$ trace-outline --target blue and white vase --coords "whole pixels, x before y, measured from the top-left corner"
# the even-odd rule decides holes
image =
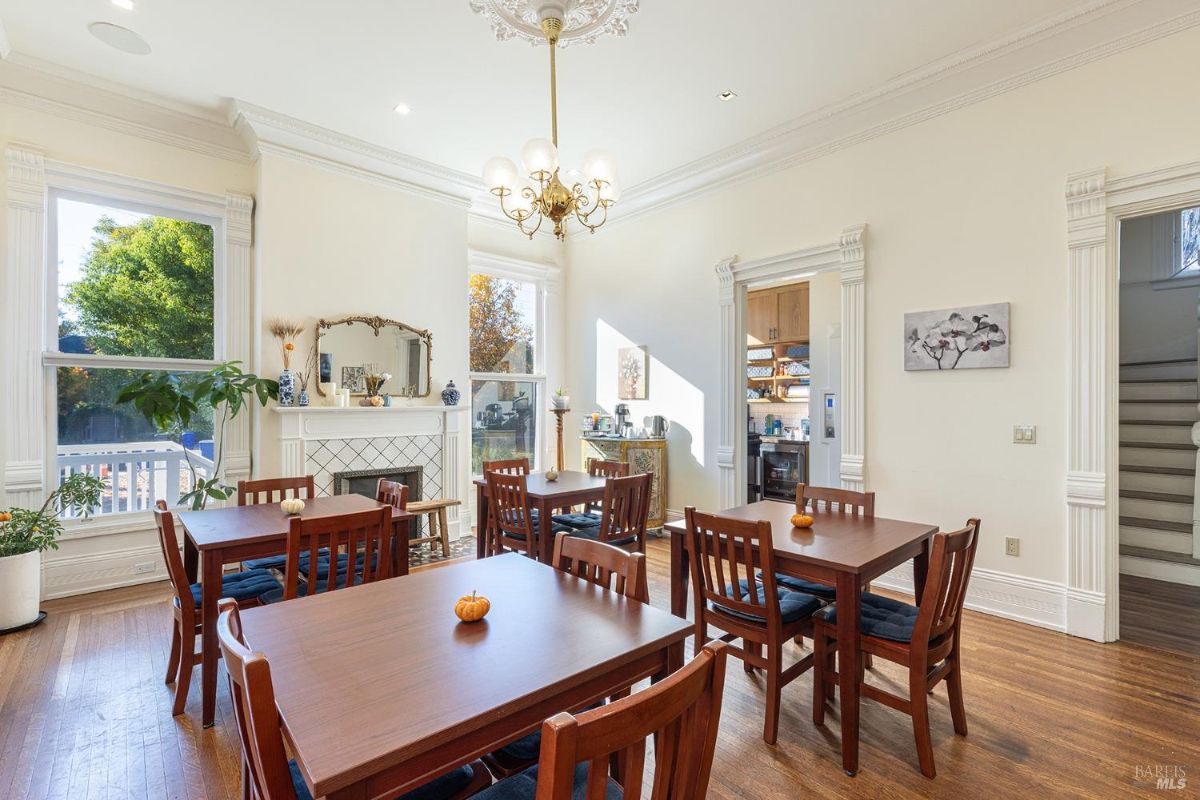
[[[302,407],[306,407],[310,405],[310,401],[309,396],[307,391],[302,389],[298,395],[298,405]]]
[[[451,379],[441,393],[442,400],[445,406],[457,406],[461,397],[461,394]]]
[[[280,375],[278,381],[279,385],[278,402],[280,406],[294,406],[296,389],[295,373],[289,369],[284,369]]]

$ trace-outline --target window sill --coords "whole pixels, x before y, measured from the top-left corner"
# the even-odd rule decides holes
[[[1156,280],[1150,282],[1151,288],[1156,291],[1184,288],[1200,286],[1200,271],[1189,271],[1168,279]]]
[[[140,512],[127,512],[94,517],[84,520],[68,520],[63,522],[64,532],[59,541],[71,541],[97,537],[141,532],[154,530],[155,524],[151,512],[138,511]]]

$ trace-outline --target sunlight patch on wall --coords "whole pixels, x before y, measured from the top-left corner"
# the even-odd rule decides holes
[[[672,428],[668,435],[670,441],[681,442],[690,439],[690,453],[700,466],[704,466],[704,393],[649,352],[647,400],[619,400],[618,395],[618,351],[623,348],[640,346],[645,343],[631,340],[602,319],[596,319],[595,383],[596,404],[607,413],[611,413],[617,404],[623,402],[628,404],[634,426],[641,427],[645,416],[663,415],[670,421]]]

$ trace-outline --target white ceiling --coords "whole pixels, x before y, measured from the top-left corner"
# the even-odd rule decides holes
[[[495,40],[485,20],[469,11],[467,0],[203,0],[138,0],[134,13],[119,10],[109,0],[0,0],[0,17],[14,58],[34,58],[210,111],[222,110],[229,99],[241,100],[475,176],[489,155],[517,156],[525,139],[549,134],[547,55],[545,48]],[[934,61],[1073,9],[1110,5],[1099,0],[646,0],[631,19],[629,36],[566,48],[559,56],[559,126],[563,165],[577,166],[585,150],[603,146],[619,157],[622,183],[628,188],[774,127],[877,88]],[[125,25],[140,33],[154,49],[149,56],[130,56],[103,45],[87,32],[88,23],[99,20]],[[739,94],[732,102],[720,102],[715,96],[728,87]],[[413,107],[408,117],[391,111],[399,101]]]

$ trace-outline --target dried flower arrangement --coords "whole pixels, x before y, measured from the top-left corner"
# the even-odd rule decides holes
[[[298,373],[297,378],[302,392],[308,391],[310,381],[312,376],[317,373],[318,363],[318,356],[315,348],[308,352],[303,369]]]
[[[268,321],[268,329],[273,336],[280,341],[284,370],[290,369],[290,363],[291,355],[295,348],[295,341],[304,331],[304,325],[276,318]]]

